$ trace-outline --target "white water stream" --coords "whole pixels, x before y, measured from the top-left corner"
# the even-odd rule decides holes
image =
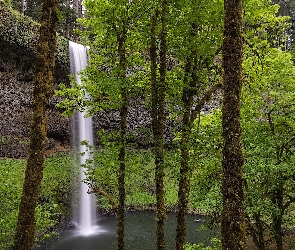
[[[86,235],[94,233],[95,229],[95,208],[94,195],[87,194],[88,186],[81,181],[85,178],[85,168],[80,167],[80,191],[78,221],[77,221],[81,234]],[[93,139],[92,118],[90,117],[85,118],[85,111],[81,113],[77,111],[77,118],[79,149],[80,153],[84,153],[85,154],[80,156],[80,164],[86,164],[87,159],[91,159],[90,153],[86,146],[79,143],[82,141],[87,141],[89,145],[93,145]],[[84,70],[87,65],[87,49],[85,46],[69,41],[70,63],[71,68],[71,72],[75,77],[78,84],[80,84],[81,80],[79,75],[79,71]]]

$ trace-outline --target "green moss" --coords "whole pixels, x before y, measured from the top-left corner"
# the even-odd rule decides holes
[[[27,50],[31,51],[36,52],[36,47],[39,36],[39,30],[40,24],[34,21],[29,17],[22,14],[15,10],[11,9],[8,5],[6,0],[0,0],[0,14],[1,12],[0,21],[0,40],[2,40],[18,46],[22,47]],[[68,40],[64,37],[58,35],[57,40],[56,59],[57,65],[62,65],[69,66],[69,59]]]
[[[56,61],[56,65],[62,65],[65,67],[69,68],[70,63],[69,58],[69,54],[68,41],[69,40],[64,37],[59,35],[57,35],[57,42],[56,55],[55,59]]]
[[[36,45],[38,38],[39,24],[35,22],[29,18],[10,8],[7,5],[3,0],[0,0],[0,11],[2,14],[0,20],[0,39],[26,48],[31,50],[35,50]]]

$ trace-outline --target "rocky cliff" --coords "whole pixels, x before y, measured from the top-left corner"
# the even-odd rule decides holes
[[[0,43],[0,157],[25,157],[27,154],[28,139],[32,112],[31,111],[31,105],[33,86],[33,79],[32,68],[34,61],[34,53],[30,51],[2,40]],[[62,117],[60,111],[54,107],[58,100],[54,96],[50,101],[48,107],[48,142],[47,149],[56,150],[65,150],[64,146],[68,144],[70,136],[69,123],[70,119],[66,117]],[[67,81],[68,70],[62,69],[57,63],[55,76],[56,88],[58,83]]]
[[[33,86],[33,68],[36,44],[38,39],[38,34],[39,24],[34,22],[30,19],[7,7],[4,2],[0,0],[0,98],[0,157],[16,157],[18,158],[27,156],[27,148],[29,141],[29,135],[31,116],[31,105]],[[50,101],[48,107],[48,144],[47,146],[48,154],[50,150],[67,150],[70,136],[70,118],[62,117],[60,111],[55,108],[58,99],[54,96]],[[67,84],[69,71],[68,41],[60,36],[58,39],[58,52],[56,57],[55,80],[55,89],[61,81]]]
[[[8,8],[2,0],[0,0],[0,105],[0,157],[8,157],[19,158],[26,157],[29,140],[30,123],[32,114],[31,107],[33,84],[33,67],[35,55],[35,49],[38,38],[38,30],[39,24],[34,22],[30,19]],[[71,138],[71,118],[61,116],[62,111],[55,108],[55,104],[60,100],[56,97],[52,97],[48,105],[47,119],[48,123],[48,133],[47,154],[58,151],[69,151]],[[129,123],[128,128],[132,133],[130,141],[136,143],[141,146],[148,146],[151,142],[151,119],[148,112],[140,102],[133,102],[133,106],[130,110],[128,116]],[[68,83],[69,68],[68,45],[68,41],[62,37],[58,37],[58,44],[56,57],[55,80],[55,88],[57,88],[59,83]],[[107,131],[118,130],[120,121],[118,111],[104,111],[96,114],[93,118],[95,132],[102,128]]]
[[[39,24],[34,22],[30,19],[8,8],[2,0],[0,0],[0,157],[6,157],[19,158],[26,157],[29,140],[29,135],[31,116],[32,115],[31,106],[33,86],[33,67],[35,55],[35,49],[38,38],[38,30]],[[48,123],[48,131],[47,156],[52,152],[61,151],[70,151],[71,137],[71,118],[62,116],[61,113],[55,106],[59,100],[57,97],[52,97],[48,105],[47,119]],[[151,122],[151,117],[140,98],[133,101],[128,113],[128,130],[130,135],[129,141],[140,147],[148,147],[152,145]],[[55,83],[54,87],[58,89],[58,84],[62,82],[67,84],[69,81],[69,71],[68,41],[64,38],[59,36],[56,56]],[[95,132],[101,129],[105,129],[107,131],[118,130],[120,123],[119,111],[103,111],[96,114],[93,118]],[[167,130],[165,136],[167,141],[172,141],[172,136],[171,130],[174,125],[172,122],[168,122]],[[98,137],[95,143],[99,143]]]

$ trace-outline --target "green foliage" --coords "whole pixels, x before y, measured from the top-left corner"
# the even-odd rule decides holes
[[[171,108],[170,113],[175,112],[175,104],[182,105],[182,97],[183,88],[187,87],[193,93],[197,101],[201,98],[207,88],[220,80],[220,65],[217,59],[219,58],[222,39],[223,1],[218,0],[208,1],[199,0],[197,6],[194,2],[188,1],[178,1],[170,5],[169,27],[167,40],[168,46],[168,62],[172,67],[167,72],[167,81],[168,85],[167,96],[167,103],[171,103]],[[189,58],[193,65],[189,72],[187,72],[187,62]],[[193,78],[195,87],[188,87]]]
[[[10,8],[12,7],[12,3],[11,0],[0,0],[3,2]]]
[[[64,37],[60,35],[57,35],[57,43],[56,52],[55,63],[59,65],[59,67],[64,67],[68,70],[69,66],[70,68],[69,53],[68,40]]]
[[[67,108],[66,114],[70,114],[74,108],[80,107],[88,107],[88,110],[91,114],[101,110],[107,110],[118,109],[122,103],[122,88],[126,89],[130,97],[138,94],[143,89],[143,79],[139,79],[139,75],[143,76],[140,69],[144,59],[142,54],[139,53],[139,42],[141,40],[136,30],[139,21],[137,17],[141,4],[137,3],[135,4],[128,1],[123,1],[119,2],[113,1],[85,1],[85,5],[87,9],[87,17],[79,21],[88,28],[82,33],[85,44],[90,46],[89,55],[90,57],[87,69],[80,73],[82,80],[82,85],[77,85],[73,80],[71,90],[62,85],[60,91],[55,93],[66,98],[61,104],[63,108]],[[126,75],[126,79],[122,82],[120,75],[122,70],[118,59],[118,38],[123,28],[127,30],[127,37],[124,46],[124,52],[126,55],[126,64],[127,70]],[[84,96],[86,92],[91,96],[91,100]]]
[[[190,204],[190,208],[197,208],[202,213],[211,214],[221,209],[221,204],[220,188],[221,182],[221,153],[222,143],[221,130],[222,132],[221,123],[221,109],[213,110],[209,115],[200,114],[200,118],[196,120],[193,125],[191,137],[192,145],[190,152],[190,157],[191,159],[189,164],[193,165],[193,170],[191,179]],[[180,140],[180,133],[178,133],[175,138],[176,141]]]
[[[277,6],[271,6],[269,1],[256,1],[257,5],[252,5],[255,1],[245,1],[246,12],[244,17],[246,30],[245,37],[247,41],[245,46],[243,67],[245,76],[245,83],[242,96],[242,114],[243,140],[245,159],[244,171],[247,182],[246,189],[247,194],[246,207],[249,229],[257,223],[257,215],[262,222],[263,229],[273,234],[274,226],[274,218],[282,215],[284,226],[291,225],[294,218],[292,212],[293,195],[295,191],[293,187],[294,179],[294,118],[294,68],[291,55],[279,49],[273,47],[276,43],[271,38],[270,30],[275,27],[279,30],[284,30],[286,18],[277,17],[273,18],[277,10]],[[219,192],[221,161],[220,153],[222,143],[220,139],[221,130],[219,110],[201,118],[200,122],[195,124],[192,138],[194,147],[196,170],[193,174],[191,196],[191,203],[214,216],[218,219],[221,207],[220,190]],[[278,203],[279,190],[283,192],[283,204]],[[264,21],[258,23],[257,30],[250,26],[261,20],[260,15],[263,15]]]
[[[270,230],[273,216],[279,212],[272,198],[279,183],[283,182],[285,201],[291,201],[294,193],[293,187],[294,137],[294,69],[290,54],[282,51],[287,38],[284,31],[289,27],[288,17],[276,16],[279,6],[271,4],[271,0],[244,0],[244,58],[243,65],[245,85],[243,90],[242,105],[243,139],[245,158],[245,177],[247,181],[247,213],[251,221],[258,210],[261,218]],[[157,8],[157,1],[84,1],[89,17],[80,21],[87,27],[83,39],[90,48],[90,65],[83,73],[83,83],[79,87],[74,82],[72,90],[62,86],[60,94],[65,97],[64,106],[70,108],[70,112],[75,108],[86,106],[91,107],[90,112],[119,108],[121,101],[120,87],[122,83],[118,79],[119,67],[116,40],[116,33],[122,29],[122,22],[128,22],[128,35],[126,44],[127,62],[130,72],[124,85],[132,95],[142,94],[150,98],[150,92],[146,83],[149,79],[149,65],[148,52],[150,21],[147,13]],[[172,104],[172,117],[178,119],[182,112],[175,111],[175,103],[180,104],[182,89],[187,85],[192,76],[185,76],[185,63],[187,58],[193,54],[199,84],[197,89],[193,89],[199,99],[209,85],[220,80],[220,61],[219,50],[222,39],[223,0],[207,1],[199,0],[197,6],[191,1],[172,1],[170,6],[168,37],[169,70],[167,74],[168,90],[168,99]],[[207,115],[201,114],[200,119],[194,122],[191,138],[190,163],[193,167],[190,198],[190,208],[197,208],[218,218],[222,204],[220,191],[221,175],[221,110],[216,110]],[[128,149],[127,156],[126,179],[126,205],[138,205],[155,203],[155,185],[152,173],[154,168],[152,155],[150,151],[135,152]],[[93,169],[91,166],[87,182],[94,187],[101,188],[117,198],[118,145],[112,144],[108,138],[104,142],[108,147],[95,154]],[[176,193],[180,159],[179,152],[173,153],[169,152],[166,158],[166,205],[172,206],[177,203]],[[284,217],[286,224],[291,214],[287,208]],[[93,101],[85,98],[85,91],[91,94]],[[108,207],[108,201],[101,198],[104,207]],[[201,249],[201,246],[186,246],[190,249]],[[181,139],[181,134],[177,134],[175,141]],[[155,32],[159,34],[159,26]]]
[[[39,30],[40,24],[34,21],[29,17],[21,14],[17,11],[13,9],[6,6],[3,1],[0,1],[0,9],[1,13],[0,24],[0,36],[3,40],[8,42],[22,47],[30,51],[35,51],[38,38],[39,38]],[[59,67],[69,67],[69,57],[68,44],[68,40],[62,36],[58,35],[57,40],[56,61],[59,65]]]
[[[22,46],[28,49],[32,49],[34,50],[37,43],[39,27],[39,24],[33,21],[28,17],[22,15],[18,12],[8,8],[1,0],[0,3],[1,16],[0,23],[0,30],[1,38],[6,41],[10,42],[10,43]]]
[[[253,52],[252,56],[255,56],[258,61],[262,55],[263,58],[263,51],[271,47],[277,47],[284,46],[284,43],[288,37],[285,31],[290,26],[289,17],[284,17],[276,15],[280,6],[274,3],[273,5],[271,0],[248,0],[244,2],[244,10],[245,8],[244,16],[245,24],[244,33],[244,37],[246,42],[244,50],[248,53],[249,48]]]
[[[19,203],[21,195],[22,182],[24,177],[25,162],[21,160],[16,160],[4,159],[0,161],[1,166],[0,169],[1,174],[0,175],[2,185],[0,187],[1,204],[0,205],[0,225],[1,229],[0,240],[0,248],[4,249],[13,243],[13,236],[16,222]]]
[[[243,113],[244,118],[243,126],[245,131],[243,137],[246,158],[245,167],[247,186],[246,212],[249,217],[248,225],[250,234],[255,235],[256,225],[260,225],[271,234],[270,238],[277,234],[275,230],[282,231],[275,224],[275,220],[282,220],[280,228],[284,222],[285,226],[295,219],[290,210],[290,205],[294,202],[293,195],[295,191],[294,186],[294,137],[295,133],[294,120],[294,90],[294,80],[295,68],[290,54],[274,48],[270,48],[259,63],[248,57],[244,62],[244,66],[248,82],[244,89],[243,100],[244,104]]]
[[[58,224],[61,215],[65,216],[69,213],[72,182],[72,161],[71,156],[61,155],[56,155],[47,159],[45,163],[44,179],[43,179],[36,211],[36,227],[37,241],[47,238],[52,234],[52,229]],[[0,188],[0,197],[1,201],[0,208],[0,225],[1,229],[0,238],[0,248],[4,249],[13,243],[13,237],[18,214],[18,209],[21,196],[22,187],[26,165],[26,161],[22,160],[2,159],[0,161],[0,180],[2,184]]]
[[[141,208],[155,204],[156,199],[155,195],[154,164],[154,158],[152,152],[149,150],[135,150],[131,149],[127,151],[126,158],[126,177],[125,181],[126,195],[126,206]],[[109,148],[107,149],[102,149],[94,154],[94,161],[87,166],[89,170],[86,182],[93,188],[98,188],[108,193],[116,200],[118,195],[117,192],[117,174],[119,167],[119,163],[117,159],[118,151],[116,147]],[[177,203],[177,183],[179,163],[179,156],[172,151],[168,151],[165,160],[165,188],[166,186],[165,201],[167,206],[175,207]],[[104,197],[100,197],[100,205],[104,208],[110,208],[109,202]]]
[[[202,243],[196,244],[191,244],[189,243],[185,244],[184,249],[187,250],[220,250],[222,249],[221,242],[219,239],[214,238],[212,239],[211,240],[211,241],[213,244],[212,248],[211,246],[206,246]]]

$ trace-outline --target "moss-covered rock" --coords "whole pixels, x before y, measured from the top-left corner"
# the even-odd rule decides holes
[[[33,89],[33,65],[35,58],[35,54],[31,51],[24,50],[22,47],[0,40],[0,117],[0,157],[4,157],[19,158],[26,157],[29,138],[30,123],[32,115],[32,110],[31,106]],[[48,150],[53,151],[63,151],[68,148],[70,136],[70,118],[61,116],[61,111],[56,109],[55,105],[60,99],[56,97],[52,97],[49,103],[47,112],[48,122],[47,131],[48,129]],[[59,83],[68,81],[68,69],[58,63],[55,69],[55,89]]]
[[[35,59],[36,47],[39,35],[39,29],[40,25],[29,18],[9,8],[3,0],[0,0],[0,110],[0,157],[16,157],[14,158],[26,157],[29,138],[28,139],[32,110],[31,106],[33,87],[33,67]],[[58,101],[58,97],[52,97],[49,102],[47,115],[48,119],[48,150],[53,151],[64,150],[68,148],[70,135],[70,118],[62,117],[60,110],[55,109],[55,105]],[[66,38],[59,36],[57,44],[55,74],[55,89],[60,82],[68,83],[69,67],[68,41]]]
[[[0,39],[8,42],[34,51],[38,40],[38,36],[39,24],[33,21],[29,18],[25,16],[20,14],[19,12],[15,11],[8,7],[6,3],[2,0],[0,0],[0,11],[1,15],[0,20]]]
[[[5,41],[13,45],[16,45],[30,52],[36,52],[36,46],[39,36],[39,30],[40,24],[34,21],[29,17],[25,16],[7,6],[7,3],[2,0],[0,0],[0,40]],[[63,37],[58,35],[57,39],[56,60],[57,66],[62,67],[69,67],[69,59],[68,40]]]

